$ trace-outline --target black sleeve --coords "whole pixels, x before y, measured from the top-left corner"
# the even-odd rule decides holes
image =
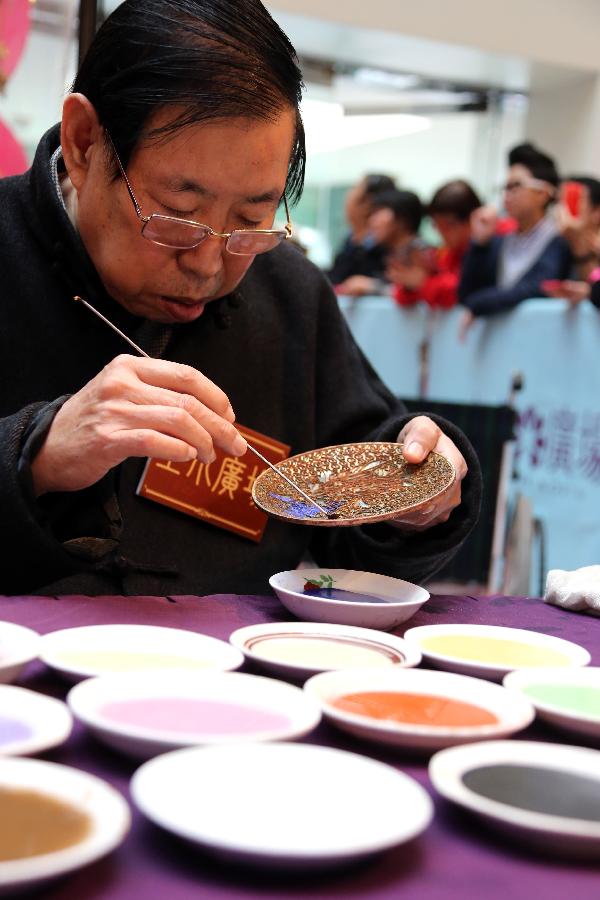
[[[593,305],[600,309],[600,281],[596,281],[591,284],[590,299]]]
[[[563,238],[554,238],[537,261],[516,284],[508,288],[492,286],[482,288],[461,298],[461,303],[476,316],[493,314],[507,311],[527,299],[545,296],[542,286],[544,280],[565,279],[568,275],[571,264],[570,252]]]
[[[460,430],[439,417],[424,413],[434,419],[457,446],[467,461],[469,472],[463,482],[462,503],[451,515],[448,521],[423,532],[407,535],[385,523],[349,528],[315,528],[310,551],[318,565],[375,571],[418,582],[432,575],[450,560],[475,525],[479,515],[482,485],[480,465],[472,447]],[[389,392],[353,340],[333,298],[335,309],[325,302],[320,325],[322,351],[319,356],[319,369],[317,413],[317,447],[364,440],[396,441],[400,430],[415,414],[409,414],[404,405]]]
[[[8,594],[25,593],[43,584],[98,565],[117,545],[121,525],[111,477],[107,476],[91,488],[78,492],[49,494],[37,499],[34,494],[30,470],[30,464],[45,437],[54,417],[67,398],[63,397],[51,403],[35,403],[0,421],[0,508],[0,593]]]
[[[462,264],[458,292],[459,302],[464,303],[466,298],[478,291],[495,285],[497,278],[498,257],[502,239],[495,237],[488,244],[482,245],[471,242]]]

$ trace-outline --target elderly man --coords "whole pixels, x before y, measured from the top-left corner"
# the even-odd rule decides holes
[[[465,438],[449,424],[411,415],[386,390],[352,341],[326,279],[285,239],[291,229],[288,207],[301,193],[305,159],[300,113],[301,76],[292,46],[258,0],[126,0],[102,26],[65,101],[61,123],[42,138],[30,173],[0,183],[3,290],[1,343],[0,498],[2,529],[0,587],[1,592],[158,594],[265,591],[270,573],[295,566],[308,551],[322,565],[364,568],[419,580],[435,572],[461,544],[477,518],[480,488],[478,465]],[[182,465],[210,466],[217,448],[234,461],[248,449],[235,421],[298,451],[366,439],[404,441],[406,460],[420,462],[434,449],[449,458],[458,473],[454,485],[425,510],[392,522],[352,528],[312,528],[270,520],[259,543],[136,493],[147,456],[183,472]],[[155,358],[129,355],[122,339],[74,299],[80,295]],[[273,224],[280,201],[288,218],[285,229]]]

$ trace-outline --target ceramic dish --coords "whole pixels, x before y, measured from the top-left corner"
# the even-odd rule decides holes
[[[534,707],[523,697],[517,697],[499,685],[466,676],[418,669],[388,669],[375,670],[347,670],[323,673],[312,677],[304,684],[304,691],[320,703],[324,716],[342,730],[374,742],[421,750],[431,750],[469,742],[507,736],[526,727],[534,718]]]
[[[518,692],[532,703],[538,712],[539,717],[557,726],[589,736],[600,738],[600,667],[584,667],[566,670],[562,668],[554,668],[515,671],[505,676],[503,683],[507,689]]]
[[[300,619],[305,620],[389,630],[410,618],[431,596],[425,589],[397,578],[366,572],[344,569],[301,569],[281,572],[270,577],[269,583],[284,606]]]
[[[122,842],[130,826],[129,807],[121,795],[104,781],[81,770],[41,760],[2,758],[0,762],[0,803],[3,812],[0,833],[0,893],[12,896],[18,891],[36,887],[56,877],[80,868],[110,852]],[[48,849],[52,846],[63,849]]]
[[[40,635],[30,628],[4,621],[0,621],[0,683],[9,683],[15,680],[27,664],[38,656],[40,644]]]
[[[89,679],[72,688],[67,699],[74,715],[107,745],[133,756],[146,759],[159,753],[186,746],[203,744],[293,739],[306,734],[317,725],[321,717],[320,706],[297,687],[272,679],[247,674],[233,673],[192,674],[173,672],[167,673],[138,673]]]
[[[407,641],[417,646],[426,660],[436,667],[458,673],[496,680],[501,680],[504,675],[515,669],[545,666],[574,667],[587,665],[591,658],[589,652],[577,644],[555,637],[532,631],[499,626],[459,624],[442,624],[412,628],[406,631],[404,636]]]
[[[131,787],[133,801],[146,816],[160,826],[227,859],[262,866],[305,868],[347,863],[406,842],[421,833],[431,821],[433,804],[421,785],[390,766],[353,753],[315,745],[282,743],[278,744],[246,744],[182,750],[163,755],[144,764],[133,776]]]
[[[9,685],[0,685],[0,755],[23,755],[34,754],[62,744],[70,735],[72,728],[72,717],[67,706],[60,700],[23,688]]]
[[[524,849],[534,847],[551,855],[570,854],[598,859],[600,852],[600,752],[575,746],[519,741],[493,741],[440,750],[430,761],[429,774],[435,789],[449,800],[475,813],[487,823],[515,837]]]
[[[230,670],[238,668],[243,662],[243,655],[226,642],[187,630],[157,626],[120,624],[75,627],[49,633],[42,638],[40,658],[49,666],[71,681],[83,678],[119,672],[158,670],[165,673],[173,669],[186,669],[189,674],[207,669]]]
[[[326,510],[327,516],[314,507],[272,469],[264,470],[253,483],[252,494],[255,503],[273,517],[289,522],[325,526],[352,525],[384,521],[410,509],[417,509],[448,489],[455,479],[455,471],[451,463],[442,455],[432,452],[421,465],[408,464],[404,458],[401,443],[367,442],[326,447],[297,455],[277,463],[276,467]]]
[[[303,622],[282,622],[248,626],[235,630],[230,636],[231,643],[256,665],[276,674],[296,680],[304,679],[319,672],[345,668],[417,666],[421,659],[420,651],[400,638],[381,631],[350,626]]]

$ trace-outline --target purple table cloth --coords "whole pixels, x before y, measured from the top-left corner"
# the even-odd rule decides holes
[[[110,856],[41,890],[40,896],[53,900],[212,900],[259,897],[364,898],[401,898],[405,900],[547,900],[589,900],[600,896],[599,866],[536,855],[486,828],[463,812],[454,809],[436,796],[427,777],[427,760],[355,740],[324,723],[304,740],[359,752],[395,766],[418,780],[434,796],[435,818],[429,829],[414,842],[362,863],[326,873],[300,874],[258,872],[220,863],[159,830],[133,809],[133,828],[123,845]],[[0,597],[0,619],[29,626],[43,633],[66,627],[106,623],[156,624],[189,629],[226,639],[236,627],[291,618],[274,597],[218,595],[205,597]],[[440,623],[474,623],[504,625],[540,631],[580,643],[591,652],[593,665],[600,665],[600,620],[552,607],[535,598],[435,596],[406,626]],[[138,764],[103,747],[77,725],[68,743],[43,757],[84,769],[109,781],[129,799],[128,782]],[[38,662],[27,669],[18,683],[64,699],[68,686]],[[594,746],[593,742],[535,723],[518,738]]]

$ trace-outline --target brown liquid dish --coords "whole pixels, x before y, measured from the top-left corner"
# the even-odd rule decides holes
[[[92,822],[90,817],[76,807],[48,795],[31,790],[0,787],[0,861],[21,859],[59,851],[81,842],[91,832]]]

